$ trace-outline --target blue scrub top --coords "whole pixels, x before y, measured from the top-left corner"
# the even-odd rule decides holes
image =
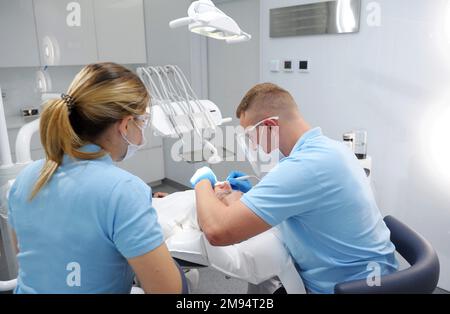
[[[18,176],[10,192],[9,199],[9,221],[17,236],[19,245],[19,273],[16,293],[130,293],[134,274],[126,259],[142,255],[155,249],[163,243],[163,235],[154,209],[151,203],[151,189],[139,178],[115,166],[109,155],[90,161],[73,160],[66,155],[61,166],[57,170],[49,181],[33,200],[29,201],[32,189],[45,162],[41,159],[26,167]],[[101,148],[91,144],[82,147],[82,151],[96,152]]]
[[[354,154],[343,144],[323,136],[320,128],[314,128],[305,133],[298,141],[289,156],[285,158],[253,188],[242,197],[241,201],[266,222],[272,226],[279,226],[282,232],[284,242],[291,254],[307,289],[313,293],[333,293],[336,283],[370,277],[379,271],[383,275],[396,271],[398,267],[394,254],[395,248],[390,239],[390,232],[384,222],[377,206],[366,175]]]

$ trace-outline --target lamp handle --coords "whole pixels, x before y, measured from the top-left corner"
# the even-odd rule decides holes
[[[182,18],[176,19],[171,21],[169,24],[170,28],[175,28],[184,26],[188,25],[193,21],[192,18],[188,17],[184,17]]]

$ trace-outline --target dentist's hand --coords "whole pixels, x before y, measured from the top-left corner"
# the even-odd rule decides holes
[[[226,180],[227,181],[229,182],[233,190],[238,190],[244,193],[248,192],[252,187],[251,183],[248,179],[244,180],[236,180],[236,178],[248,175],[244,173],[239,171],[233,171],[231,172],[230,172]]]
[[[213,188],[214,188],[215,183],[217,183],[217,179],[215,174],[213,172],[209,167],[203,167],[199,169],[198,169],[191,178],[190,182],[193,188],[195,188],[195,185],[201,181],[205,179],[209,180],[210,181]]]

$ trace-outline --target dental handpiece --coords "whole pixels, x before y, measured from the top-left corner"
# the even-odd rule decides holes
[[[240,181],[243,180],[247,180],[251,178],[254,178],[258,180],[258,181],[260,180],[257,176],[251,175],[244,175],[246,176],[237,177],[233,179]]]
[[[240,181],[242,180],[246,180],[252,177],[249,175],[244,175],[246,176],[237,177],[233,179]]]
[[[239,181],[245,180],[249,180],[247,179],[253,178],[257,179],[259,182],[260,180],[257,176],[251,175],[244,175],[246,176],[237,177],[233,179]],[[217,186],[225,183],[227,181],[217,181],[219,182],[215,183],[215,186]]]

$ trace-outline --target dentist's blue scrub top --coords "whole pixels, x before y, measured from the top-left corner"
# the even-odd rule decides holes
[[[289,156],[285,158],[254,187],[242,197],[241,201],[266,222],[272,226],[279,226],[282,232],[283,239],[294,260],[306,287],[311,293],[333,293],[336,283],[370,277],[371,282],[379,271],[383,275],[396,271],[398,267],[394,254],[395,248],[390,239],[390,232],[382,218],[364,171],[355,156],[346,146],[323,135],[320,128],[314,128],[305,133],[298,141]]]
[[[155,249],[163,243],[163,235],[157,220],[157,215],[151,203],[151,189],[139,178],[115,166],[109,155],[90,161],[73,160],[66,155],[62,163],[50,180],[36,196],[33,200],[29,201],[32,189],[43,166],[43,160],[37,161],[25,168],[18,176],[9,194],[9,221],[18,238],[19,248],[18,260],[19,264],[18,284],[15,293],[130,293],[134,274],[126,259],[142,255]],[[82,150],[91,152],[99,150],[98,146],[90,144],[83,147]]]

